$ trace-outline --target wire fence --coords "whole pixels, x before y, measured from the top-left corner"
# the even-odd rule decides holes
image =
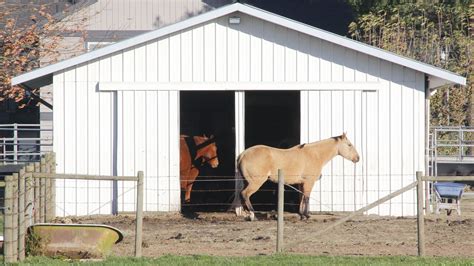
[[[57,174],[55,157],[54,153],[47,153],[41,157],[40,162],[30,163],[11,175],[7,175],[4,182],[0,185],[3,186],[5,195],[4,210],[4,239],[3,250],[4,254],[3,258],[5,263],[11,263],[24,260],[26,255],[26,238],[28,229],[36,224],[51,222],[56,216],[56,179],[97,180],[116,180],[133,181],[135,184],[130,188],[137,191],[136,195],[135,240],[135,256],[140,257],[142,250],[143,197],[143,193],[144,179],[143,172],[139,171],[137,176],[106,176]]]

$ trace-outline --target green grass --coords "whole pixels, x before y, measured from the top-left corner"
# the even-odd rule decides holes
[[[204,256],[200,255],[196,256],[183,256],[168,255],[156,258],[141,258],[139,259],[126,257],[111,257],[106,260],[99,262],[75,262],[39,257],[29,258],[19,265],[72,265],[76,264],[97,265],[194,265],[273,265],[369,265],[448,265],[474,265],[474,259],[462,258],[431,257],[427,258],[409,257],[394,256],[392,257],[346,257],[291,255],[279,255],[265,256],[243,257],[224,257]]]

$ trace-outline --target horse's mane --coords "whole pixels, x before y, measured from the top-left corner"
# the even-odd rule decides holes
[[[341,136],[336,136],[321,140],[320,140],[313,142],[309,143],[305,143],[298,145],[298,149],[301,149],[305,147],[309,147],[317,145],[330,141],[336,141],[336,142],[342,139],[343,137],[343,135],[339,135]]]
[[[344,135],[341,135],[332,137],[331,138],[337,141],[341,140],[341,138],[342,140]]]

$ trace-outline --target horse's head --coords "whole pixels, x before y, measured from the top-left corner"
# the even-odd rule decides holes
[[[219,164],[218,158],[217,155],[217,146],[213,136],[212,134],[209,138],[204,135],[203,137],[200,137],[201,140],[198,146],[204,145],[200,148],[198,152],[201,157],[202,157],[203,163],[207,162],[213,168],[217,168]]]
[[[357,151],[348,138],[347,139],[346,133],[342,133],[344,134],[335,138],[338,143],[338,155],[340,155],[345,158],[352,161],[352,162],[357,163],[360,159],[360,157]]]

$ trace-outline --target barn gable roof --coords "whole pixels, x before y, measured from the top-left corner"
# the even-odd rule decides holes
[[[446,70],[427,64],[375,47],[323,30],[275,14],[255,7],[239,3],[234,3],[188,19],[135,37],[119,42],[91,52],[50,65],[17,76],[12,79],[12,85],[24,84],[34,87],[39,87],[52,83],[52,75],[56,72],[72,67],[76,65],[109,55],[114,53],[185,29],[236,12],[240,12],[309,35],[347,48],[422,72],[431,76],[433,81],[430,87],[434,87],[447,84],[466,84],[466,78]]]

